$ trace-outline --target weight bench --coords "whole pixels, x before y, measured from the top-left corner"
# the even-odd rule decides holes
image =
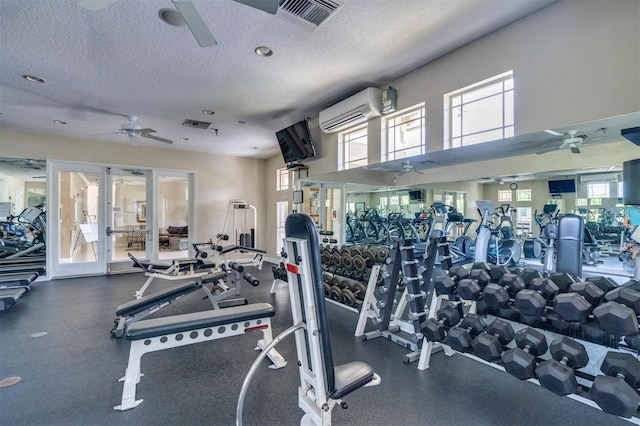
[[[254,257],[252,259],[246,258],[235,258],[234,260],[235,262],[244,266],[254,266],[261,270],[266,252],[265,250],[237,245],[225,246],[227,247],[219,246],[215,247],[216,252],[220,254],[226,261],[225,255],[234,252],[238,251],[242,253],[254,253]]]
[[[40,275],[36,273],[25,273],[23,274],[14,274],[0,275],[0,310],[7,310],[14,306],[18,301],[21,298],[30,292],[30,284],[36,280]]]
[[[205,263],[199,259],[174,260],[171,264],[165,264],[144,262],[139,260],[131,254],[127,253],[135,266],[145,271],[145,274],[148,278],[141,288],[135,292],[135,298],[139,299],[143,297],[145,292],[153,280],[156,278],[173,281],[191,279],[200,279],[208,275],[212,274],[212,270],[216,265],[212,263]]]
[[[348,407],[341,399],[361,387],[378,385],[381,380],[369,365],[363,362],[352,362],[336,366],[333,363],[324,295],[321,261],[318,237],[314,222],[309,216],[302,214],[292,214],[287,217],[285,225],[285,243],[287,258],[288,281],[293,321],[294,325],[276,337],[266,350],[274,346],[285,337],[291,334],[295,334],[300,379],[298,391],[298,405],[306,413],[301,420],[301,425],[331,425],[331,410],[338,404],[343,408]],[[238,399],[236,425],[241,426],[244,398],[250,382],[265,354],[262,352],[255,361],[245,379]]]
[[[273,306],[267,303],[258,303],[221,310],[207,311],[140,321],[128,327],[124,337],[131,342],[128,363],[124,377],[119,380],[124,382],[121,404],[114,407],[115,410],[124,411],[138,406],[143,400],[136,400],[136,386],[143,375],[140,370],[140,361],[142,356],[147,353],[229,337],[262,330],[263,338],[258,341],[256,350],[262,350],[273,341],[270,319],[276,314]],[[270,349],[266,354],[273,364],[271,368],[276,369],[284,367],[287,361],[274,349]]]

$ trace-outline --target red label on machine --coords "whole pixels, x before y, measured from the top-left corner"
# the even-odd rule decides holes
[[[299,270],[298,265],[287,263],[286,266],[287,271],[293,273],[297,275],[299,274]]]

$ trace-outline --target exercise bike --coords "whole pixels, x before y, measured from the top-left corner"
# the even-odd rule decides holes
[[[508,215],[509,209],[509,205],[503,204],[496,210],[491,200],[479,200],[477,203],[478,211],[481,217],[481,222],[476,235],[474,261],[482,263],[491,263],[500,266],[511,266],[515,265],[519,262],[521,255],[521,245],[519,241],[513,238],[513,225],[511,219]],[[498,221],[495,228],[491,228],[489,219],[496,214],[498,215]]]

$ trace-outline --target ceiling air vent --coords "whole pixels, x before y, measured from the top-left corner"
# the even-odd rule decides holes
[[[331,0],[284,0],[278,9],[277,16],[298,24],[311,31],[315,31],[317,27],[338,11],[343,6],[342,2]]]
[[[191,128],[194,128],[207,130],[211,125],[211,123],[189,119],[185,119],[182,124],[183,126]]]

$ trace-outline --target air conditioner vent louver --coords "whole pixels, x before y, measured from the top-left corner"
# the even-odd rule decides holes
[[[311,31],[315,31],[317,27],[338,11],[344,5],[340,2],[332,0],[284,0],[278,9],[277,16],[289,20],[302,26]]]
[[[183,126],[191,128],[204,129],[204,130],[208,129],[211,125],[211,123],[189,119],[185,119],[182,124]]]
[[[381,93],[378,88],[370,87],[324,110],[320,111],[319,116],[319,125],[322,131],[326,133],[334,133],[356,125],[367,122],[371,118],[379,116],[381,107]]]

